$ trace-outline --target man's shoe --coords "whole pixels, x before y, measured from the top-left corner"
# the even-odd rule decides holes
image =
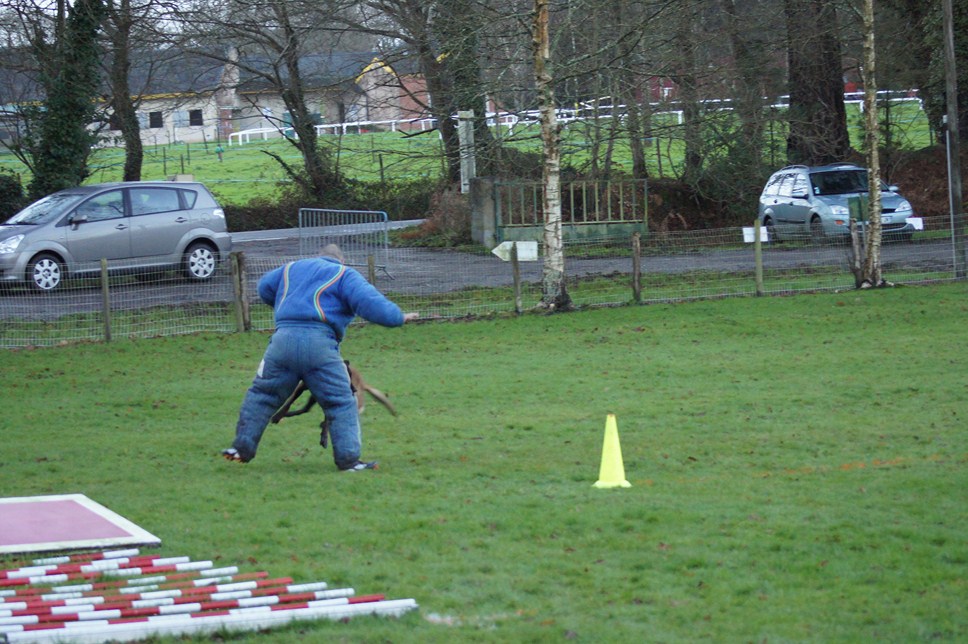
[[[229,448],[222,450],[221,455],[227,460],[235,462],[247,463],[250,460],[243,458],[235,448]]]
[[[378,462],[374,461],[370,462],[356,461],[356,462],[348,466],[338,468],[342,471],[347,472],[352,472],[365,470],[372,469],[377,469]]]

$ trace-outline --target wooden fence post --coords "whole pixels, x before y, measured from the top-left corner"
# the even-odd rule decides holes
[[[512,270],[514,298],[514,309],[516,314],[521,314],[523,310],[521,281],[520,274],[520,268],[518,255],[517,242],[513,242],[510,251],[510,259]]]
[[[251,320],[247,289],[248,280],[245,265],[244,254],[240,251],[233,251],[230,255],[231,280],[233,288],[236,323],[238,332],[251,331]]]
[[[642,300],[641,275],[641,234],[637,231],[632,234],[632,282],[633,300],[636,304],[640,304]]]
[[[761,228],[761,224],[758,220],[754,222],[754,250],[755,272],[755,292],[757,296],[762,296],[764,292],[763,287],[763,270],[762,251]]]
[[[108,263],[106,257],[100,260],[101,267],[100,280],[102,295],[102,307],[104,327],[104,337],[106,343],[112,341],[111,317],[110,294],[108,276]]]

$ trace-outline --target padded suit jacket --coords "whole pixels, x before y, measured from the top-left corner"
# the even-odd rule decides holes
[[[320,257],[294,261],[266,273],[259,281],[258,292],[261,299],[273,307],[276,327],[295,326],[317,323],[325,324],[332,328],[338,341],[342,340],[346,328],[356,316],[383,326],[394,327],[404,325],[404,316],[400,308],[381,293],[356,270],[328,257]]]

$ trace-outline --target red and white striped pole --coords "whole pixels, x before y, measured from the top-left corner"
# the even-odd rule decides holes
[[[77,562],[88,562],[97,560],[137,556],[141,551],[136,548],[113,551],[99,551],[56,556],[32,560],[28,565],[31,566],[41,566],[51,564],[57,564]]]
[[[116,608],[137,607],[193,602],[205,598],[226,599],[285,593],[294,593],[296,589],[306,589],[321,590],[326,587],[326,583],[294,585],[289,585],[292,578],[281,578],[241,582],[203,587],[197,587],[112,595],[93,595],[63,599],[49,599],[27,598],[18,602],[11,601],[0,604],[0,625],[4,624],[4,618],[55,613],[75,612]]]
[[[261,630],[286,624],[293,621],[326,619],[337,620],[364,615],[400,616],[418,607],[414,599],[368,601],[364,598],[349,599],[341,598],[307,603],[300,605],[264,606],[216,611],[211,613],[164,615],[135,619],[103,620],[88,622],[69,622],[60,627],[9,632],[5,634],[7,644],[31,643],[42,644],[69,641],[73,644],[98,644],[105,641],[132,641],[154,636],[203,634],[216,632],[222,629],[237,630]]]
[[[102,576],[136,576],[149,574],[212,569],[213,562],[209,561],[189,562],[186,556],[166,559],[156,559],[147,563],[152,565],[143,566],[135,565],[142,562],[128,562],[107,568],[84,569],[76,571],[59,572],[55,571],[35,576],[17,576],[12,578],[0,579],[0,587],[55,584],[80,579],[92,579]]]
[[[208,633],[224,629],[251,630],[268,628],[295,620],[342,619],[356,615],[377,614],[398,616],[417,607],[415,600],[386,600],[383,595],[354,596],[353,588],[328,589],[326,582],[293,584],[291,578],[269,579],[265,572],[239,574],[237,566],[214,569],[211,561],[193,562],[187,557],[140,556],[133,550],[52,557],[34,561],[29,565],[0,571],[0,640],[6,644],[17,642],[80,642],[129,641],[159,635]]]
[[[4,601],[17,601],[25,597],[48,596],[52,599],[81,596],[85,594],[97,594],[100,590],[115,589],[120,593],[131,592],[140,592],[146,589],[154,589],[187,586],[201,586],[226,582],[235,579],[241,580],[267,577],[268,573],[260,572],[238,574],[238,567],[233,566],[222,568],[143,577],[135,577],[101,582],[48,587],[19,586],[14,588],[0,590],[0,608]]]
[[[4,570],[0,571],[0,585],[3,581],[57,574],[65,574],[83,572],[95,572],[147,565],[151,565],[155,562],[162,564],[178,563],[188,561],[189,557],[165,558],[155,555],[141,555],[132,557],[121,557],[95,560],[86,562],[75,562],[53,563]]]
[[[0,633],[15,631],[28,625],[55,625],[78,621],[107,620],[147,617],[159,615],[206,612],[267,606],[277,606],[284,608],[290,605],[339,598],[351,598],[354,594],[353,589],[335,589],[305,593],[273,594],[253,596],[251,591],[217,594],[204,601],[197,601],[204,598],[170,598],[154,600],[136,601],[125,604],[116,603],[50,607],[48,611],[16,611],[13,616],[0,617]]]

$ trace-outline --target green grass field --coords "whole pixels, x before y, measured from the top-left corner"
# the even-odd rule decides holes
[[[162,538],[160,552],[294,578],[417,600],[421,608],[400,619],[360,618],[346,623],[314,622],[264,634],[226,636],[236,642],[379,642],[898,641],[968,639],[968,424],[968,370],[963,353],[968,286],[955,284],[876,291],[656,305],[461,323],[423,323],[396,329],[352,327],[343,350],[373,384],[389,393],[402,415],[394,419],[373,403],[364,416],[364,456],[382,461],[377,472],[340,474],[317,442],[319,416],[294,417],[268,430],[257,459],[246,465],[224,462],[217,453],[231,442],[239,404],[267,340],[266,334],[214,334],[0,353],[0,399],[5,409],[0,481],[4,497],[82,492]],[[628,489],[596,489],[608,413],[615,413]]]
[[[279,196],[281,183],[287,180],[282,168],[264,151],[270,151],[298,168],[300,163],[299,152],[287,142],[276,139],[229,146],[223,141],[224,154],[221,162],[215,152],[216,142],[146,146],[142,178],[146,180],[164,179],[177,174],[189,174],[208,185],[224,205],[243,205],[255,199],[272,201]],[[351,133],[344,136],[325,135],[320,138],[321,144],[331,150],[340,170],[349,178],[366,182],[391,181],[403,182],[439,177],[442,170],[441,143],[435,130],[408,136],[398,132]],[[651,178],[676,177],[681,173],[683,150],[681,127],[670,112],[653,116],[653,135],[646,153]],[[920,149],[931,144],[927,118],[915,102],[897,104],[891,115],[894,145],[902,149]],[[562,164],[580,169],[587,167],[591,160],[590,131],[595,124],[571,123],[563,130]],[[94,150],[89,162],[92,172],[91,183],[120,180],[122,174],[125,153],[120,147]],[[512,131],[495,129],[494,134],[516,149],[537,152],[541,150],[538,126],[518,126]],[[777,166],[785,164],[785,158],[776,150],[781,150],[785,129],[782,121],[772,121],[766,138],[773,141],[773,149],[763,156]],[[617,168],[631,172],[631,155],[627,140],[619,134],[612,151],[612,159]],[[847,105],[849,133],[855,149],[862,149],[863,133],[857,105]],[[26,168],[8,152],[0,153],[0,170],[22,174],[26,183]],[[730,129],[731,113],[710,111],[703,117],[716,122],[715,129]],[[600,128],[609,128],[611,121],[599,121]],[[601,154],[607,147],[603,141]]]

